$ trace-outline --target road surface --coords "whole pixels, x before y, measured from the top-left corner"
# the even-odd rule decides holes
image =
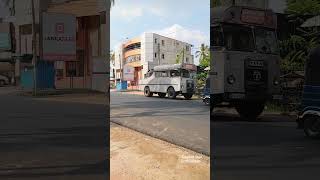
[[[106,180],[108,168],[108,163],[107,159],[108,155],[107,138],[108,133],[107,120],[108,114],[104,105],[99,105],[80,103],[73,103],[38,100],[31,97],[26,97],[7,94],[13,90],[5,87],[0,89],[0,152],[0,157],[1,161],[0,166],[0,179],[31,180],[58,180],[62,179],[75,180],[99,179]]]
[[[160,98],[156,95],[153,97],[146,97],[139,95],[135,95],[117,92],[111,92],[111,121],[122,125],[146,134],[198,152],[208,155],[210,154],[210,128],[209,107],[204,105],[200,100],[185,100],[181,98],[174,100],[163,98],[165,99]]]
[[[213,117],[214,122],[212,125],[213,146],[212,148],[214,157],[213,172],[215,179],[232,180],[247,180],[251,179],[268,180],[281,180],[288,179],[292,180],[311,179],[319,179],[320,161],[320,140],[314,140],[306,139],[302,131],[296,128],[295,118],[276,115],[265,115],[257,122],[245,122],[240,120],[238,116],[224,113],[216,113]]]

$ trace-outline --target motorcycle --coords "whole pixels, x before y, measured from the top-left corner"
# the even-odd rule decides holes
[[[303,129],[306,136],[313,138],[320,138],[320,73],[318,69],[320,66],[320,46],[311,51],[305,65],[305,80],[302,95],[302,100],[299,111],[298,117],[297,119],[298,129]]]

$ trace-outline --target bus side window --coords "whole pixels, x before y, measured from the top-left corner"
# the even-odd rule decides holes
[[[161,73],[160,75],[161,72],[155,72],[155,77],[161,77]]]
[[[168,77],[168,73],[164,71],[162,72],[161,73],[161,77]]]

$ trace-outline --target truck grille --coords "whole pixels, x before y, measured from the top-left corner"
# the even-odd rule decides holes
[[[255,92],[264,92],[267,88],[268,76],[268,72],[266,68],[267,67],[265,63],[262,61],[255,61],[257,62],[261,62],[257,64],[260,66],[252,66],[252,61],[247,61],[245,69],[245,83],[246,91]]]

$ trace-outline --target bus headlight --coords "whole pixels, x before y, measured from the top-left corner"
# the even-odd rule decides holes
[[[229,84],[234,84],[235,82],[235,77],[233,75],[229,75],[231,76],[228,76],[227,81]]]

